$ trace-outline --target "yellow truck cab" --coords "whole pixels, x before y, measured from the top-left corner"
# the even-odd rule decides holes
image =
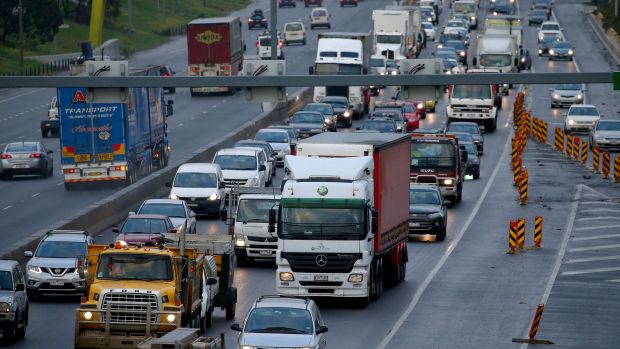
[[[88,291],[76,312],[75,348],[134,348],[147,338],[160,337],[180,327],[190,327],[204,329],[211,326],[211,317],[215,306],[226,309],[226,319],[234,318],[237,297],[236,288],[232,287],[234,256],[231,239],[227,237],[222,240],[210,240],[205,236],[183,236],[192,241],[177,241],[177,234],[166,234],[165,243],[158,246],[131,246],[121,240],[109,245],[90,245],[87,259],[78,261],[78,273],[85,273],[87,268]]]

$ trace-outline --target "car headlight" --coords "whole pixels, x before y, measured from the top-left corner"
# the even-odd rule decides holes
[[[538,49],[538,53],[541,54],[542,53],[542,49]]]
[[[387,73],[385,72],[380,72],[380,75],[384,75]]]
[[[11,307],[9,303],[0,303],[0,312],[6,313],[11,311]]]
[[[352,114],[348,111],[345,111],[343,114],[344,117],[348,117]]]
[[[212,193],[208,198],[209,201],[215,201],[218,197],[219,196],[215,193]]]
[[[295,280],[293,275],[292,272],[281,272],[279,275],[280,282],[281,281],[293,281]]]
[[[85,311],[87,312],[83,312],[82,315],[83,318],[88,321],[92,320],[93,316],[93,313],[89,311]]]
[[[554,50],[553,49],[549,49],[549,53],[550,55],[554,55]]]
[[[471,21],[475,21],[476,19],[476,17],[475,16],[471,16],[470,19]]]
[[[449,70],[448,69],[445,73],[449,75],[453,73]]]
[[[425,106],[421,103],[420,103],[416,105],[417,109],[423,109],[424,107]]]
[[[576,99],[582,99],[583,97],[583,95],[582,94],[578,94],[576,97]]]
[[[525,63],[525,59],[526,60],[524,56],[522,59],[521,57],[521,62],[524,63]]]
[[[605,139],[605,137],[601,135],[597,134],[594,134],[593,138],[598,141],[604,141]]]
[[[428,216],[429,219],[436,219],[441,217],[441,213],[437,212],[433,213],[430,213]]]
[[[443,181],[442,179],[442,184],[445,185],[452,185],[454,184],[454,180],[452,179],[444,179]]]
[[[178,196],[176,194],[172,193],[169,195],[169,198],[174,200],[178,199]]]
[[[553,98],[555,99],[559,99],[561,97],[557,94],[553,94]]]
[[[443,44],[439,44],[438,43],[437,48],[443,48]]]
[[[257,186],[259,183],[259,178],[257,177],[253,177],[248,180],[246,184],[250,186]]]
[[[575,121],[571,119],[569,120],[568,121],[569,126],[570,125],[574,125],[575,123]]]
[[[351,274],[348,279],[348,282],[357,283],[359,283],[363,281],[363,274]]]
[[[168,314],[166,317],[166,321],[169,323],[174,323],[176,319],[176,315],[174,314]]]
[[[391,72],[391,75],[397,75],[398,73],[398,72],[394,70],[394,71]]]
[[[573,55],[574,51],[573,53],[573,50],[569,50],[568,53],[568,55]]]
[[[325,123],[327,124],[331,124],[332,122],[331,118],[327,118],[329,119],[325,119]]]
[[[40,267],[36,266],[28,266],[28,271],[30,272],[37,273],[41,273],[42,271]]]
[[[459,52],[459,55],[462,57],[466,56],[465,55],[465,53],[466,52],[463,51]]]

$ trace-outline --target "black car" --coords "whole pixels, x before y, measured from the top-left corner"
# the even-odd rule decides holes
[[[437,185],[429,184],[410,184],[409,221],[409,234],[434,234],[436,237],[436,241],[442,241],[445,239],[447,230],[447,212],[446,205],[451,204],[449,201],[443,200],[441,194]]]
[[[326,96],[321,99],[321,103],[326,103],[331,105],[334,111],[337,115],[337,125],[345,127],[352,127],[352,120],[356,117],[356,115],[350,106],[347,97],[335,96]],[[359,114],[357,117],[359,118]]]
[[[474,122],[463,122],[459,121],[457,122],[451,122],[446,129],[446,133],[455,132],[463,132],[471,134],[473,141],[477,148],[478,155],[483,155],[484,147],[484,139],[481,131],[478,124]]]
[[[472,175],[475,180],[479,179],[480,175],[480,160],[477,149],[475,144],[470,142],[463,142],[459,141],[459,146],[464,146],[467,153],[467,161],[465,164],[465,175]]]
[[[296,0],[278,0],[278,6],[279,8],[286,7],[296,7]]]
[[[528,15],[528,24],[529,26],[536,25],[534,24],[539,25],[543,22],[547,20],[547,12],[543,10],[533,10],[535,11],[531,11]]]
[[[248,17],[248,29],[250,30],[255,28],[259,28],[268,29],[268,22],[261,9],[255,9],[252,14]]]
[[[312,136],[326,131],[326,128],[324,116],[318,111],[299,111],[292,115],[288,122],[290,126],[295,128],[299,134],[300,138],[304,138]]]
[[[371,115],[371,119],[389,118],[393,120],[396,124],[396,132],[406,132],[406,122],[402,110],[398,109],[376,108]]]

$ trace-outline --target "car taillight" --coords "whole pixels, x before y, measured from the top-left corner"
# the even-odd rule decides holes
[[[124,165],[120,165],[122,166],[116,166],[110,167],[110,170],[117,171],[126,171],[127,167]]]
[[[65,174],[72,174],[76,173],[76,169],[64,169],[63,172]]]
[[[279,43],[278,43],[280,48],[282,48],[284,46],[284,42],[283,41],[279,41]]]
[[[170,74],[166,72],[161,75],[166,77],[171,75]]]
[[[292,144],[290,145],[291,151],[290,155],[296,155],[296,146]]]
[[[8,159],[12,158],[12,156],[8,154],[1,154],[0,157],[2,159]]]
[[[39,153],[34,153],[29,156],[31,158],[41,158],[41,154]]]

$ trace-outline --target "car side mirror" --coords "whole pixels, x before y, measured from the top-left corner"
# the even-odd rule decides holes
[[[27,257],[33,257],[33,252],[31,251],[24,251],[24,256]]]
[[[221,182],[220,182],[218,186],[219,189],[224,189],[225,187],[225,183]]]
[[[18,291],[23,291],[21,292],[25,291],[25,284],[21,283],[17,284],[16,283],[16,287],[15,290]]]
[[[277,214],[276,208],[271,208],[269,212],[269,219],[268,232],[271,233],[275,232],[276,218],[276,212]]]
[[[119,232],[119,228],[117,227],[112,227],[112,232],[118,234]]]
[[[166,181],[165,186],[171,188],[172,186],[172,182],[167,182]]]
[[[206,280],[206,285],[214,285],[218,283],[218,280],[215,278],[211,277]]]
[[[323,325],[322,325],[316,330],[316,334],[320,334],[328,332],[328,327]]]
[[[239,324],[235,323],[233,323],[230,327],[232,330],[241,332],[242,330]]]
[[[53,152],[52,150],[49,150],[45,153],[50,154],[54,153]]]

